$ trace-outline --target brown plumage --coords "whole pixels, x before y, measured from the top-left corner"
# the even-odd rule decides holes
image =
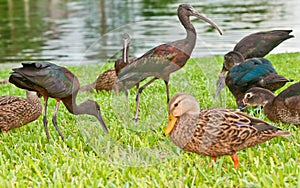
[[[264,113],[271,121],[278,122],[288,123],[298,125],[300,124],[300,81],[290,86],[279,94],[280,95],[276,96],[268,90],[261,88],[256,87],[248,90],[245,95],[243,102],[246,106],[250,106],[263,105]]]
[[[35,92],[26,91],[26,99],[24,98],[13,96],[1,96],[0,99],[0,127],[3,133],[5,133],[9,130],[20,127],[29,123],[35,120],[41,115],[42,111],[42,106],[40,100]]]
[[[178,70],[184,66],[191,55],[196,43],[197,34],[195,29],[190,20],[190,17],[194,16],[208,23],[216,29],[221,35],[222,33],[218,26],[212,21],[202,15],[197,11],[189,4],[182,4],[178,6],[177,13],[179,19],[186,31],[186,38],[179,40],[177,40],[154,47],[129,65],[123,68],[118,75],[118,80],[116,84],[118,90],[125,90],[130,89],[138,84],[148,77],[152,77],[152,79],[139,88],[136,97],[136,112],[134,118],[135,121],[138,121],[138,117],[140,98],[142,91],[148,86],[158,79],[163,79],[165,83],[166,88],[167,102],[169,101],[169,82],[170,74]]]
[[[94,88],[97,92],[99,91],[103,91],[103,90],[107,91],[111,91],[112,90],[115,83],[117,79],[117,76],[114,68],[112,68],[105,71],[101,74],[100,74],[96,80],[96,81],[91,84],[85,85],[81,87],[80,86],[80,91],[82,91],[93,92]]]
[[[129,34],[125,33],[123,35],[123,41],[122,58],[115,61],[114,68],[109,69],[99,75],[95,82],[91,84],[85,85],[81,87],[80,86],[80,91],[84,91],[93,92],[94,88],[97,92],[99,91],[106,90],[104,91],[109,91],[113,90],[113,86],[114,86],[117,79],[117,76],[121,69],[123,68],[135,60],[136,60],[136,57],[130,58],[128,58],[130,41],[130,37]]]
[[[236,110],[221,108],[213,108],[200,110],[199,105],[195,98],[193,96],[182,93],[178,93],[170,101],[168,106],[169,112],[169,119],[168,124],[165,130],[166,135],[170,134],[170,137],[173,142],[183,150],[196,153],[205,156],[211,156],[214,161],[216,157],[226,155],[231,155],[234,162],[234,168],[238,168],[238,157],[236,152],[245,148],[250,147],[269,140],[274,137],[289,135],[290,133],[282,130],[266,122],[248,115]]]

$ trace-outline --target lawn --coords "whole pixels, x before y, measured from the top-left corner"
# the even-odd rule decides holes
[[[293,136],[276,138],[265,143],[238,152],[241,167],[235,171],[230,155],[218,158],[217,163],[210,165],[211,158],[185,152],[176,147],[163,133],[167,120],[167,109],[165,87],[162,80],[158,80],[143,91],[141,100],[139,121],[136,123],[132,121],[135,109],[135,88],[130,91],[128,105],[124,94],[117,94],[113,92],[78,93],[77,104],[89,98],[96,100],[100,105],[103,117],[109,128],[110,134],[105,134],[96,118],[84,115],[73,116],[62,104],[58,113],[58,124],[67,140],[62,141],[51,122],[51,118],[55,104],[55,100],[49,100],[48,117],[51,140],[47,140],[43,126],[42,117],[35,121],[20,128],[12,130],[5,134],[1,134],[0,175],[0,187],[82,187],[86,186],[97,187],[300,187],[299,130],[295,125],[285,124],[275,124],[280,128],[290,131]],[[235,100],[227,88],[221,92],[221,97],[215,102],[213,98],[218,73],[221,69],[223,58],[217,56],[191,59],[182,69],[172,74],[170,80],[170,88],[171,96],[178,92],[183,92],[191,94],[197,98],[201,108],[219,107],[236,108]],[[299,70],[300,53],[286,53],[266,56],[272,61],[278,73],[288,78],[299,81],[300,69]],[[94,81],[101,72],[113,66],[112,62],[104,65],[74,66],[66,66],[77,75],[82,85]],[[10,84],[0,86],[2,95],[11,95],[25,97],[25,91]],[[0,70],[0,79],[8,77],[11,67],[20,66],[3,64]],[[263,114],[255,115],[270,122]],[[254,114],[249,109],[247,113]]]

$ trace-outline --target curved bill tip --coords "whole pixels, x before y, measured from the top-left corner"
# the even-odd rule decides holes
[[[218,25],[208,18],[198,12],[194,10],[194,16],[198,18],[203,20],[204,21],[208,23],[216,29],[217,29],[220,35],[224,34],[223,33],[222,31],[218,26]]]
[[[106,133],[109,133],[109,131],[101,115],[97,116],[98,121],[99,121],[102,126],[102,127]]]

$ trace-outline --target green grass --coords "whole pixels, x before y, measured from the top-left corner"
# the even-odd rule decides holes
[[[58,114],[58,123],[67,140],[62,141],[51,122],[55,100],[49,100],[49,107],[48,116],[51,141],[47,141],[41,117],[36,121],[22,127],[0,135],[0,185],[4,187],[66,187],[81,187],[85,186],[100,187],[300,187],[299,130],[296,126],[287,124],[275,124],[283,129],[291,132],[293,136],[273,139],[265,143],[238,152],[241,168],[234,170],[231,158],[227,156],[218,158],[217,163],[209,166],[211,158],[181,151],[163,133],[167,120],[167,108],[164,82],[160,79],[144,90],[141,98],[140,119],[137,124],[131,120],[134,115],[135,101],[135,88],[130,91],[128,107],[124,95],[110,92],[90,93],[79,93],[77,103],[82,102],[88,98],[97,100],[101,107],[103,117],[110,130],[110,135],[105,135],[100,125],[95,118],[88,116],[72,116],[62,104]],[[222,91],[220,100],[213,101],[213,96],[218,73],[222,65],[222,57],[206,57],[189,60],[185,67],[171,75],[170,82],[171,97],[178,92],[185,92],[193,95],[198,99],[201,108],[207,108],[219,106],[231,108],[236,108],[234,98],[227,89]],[[279,74],[298,81],[300,73],[299,65],[300,59],[300,53],[287,53],[267,56],[273,63]],[[102,72],[114,64],[103,65],[75,66],[66,66],[78,76],[81,83],[86,84],[94,80]],[[25,91],[9,84],[1,86],[1,95],[25,96]],[[17,65],[4,65],[0,70],[0,78],[8,77],[11,68]],[[258,114],[260,118],[269,121],[263,114]]]

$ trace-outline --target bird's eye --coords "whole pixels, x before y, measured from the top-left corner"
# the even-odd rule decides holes
[[[252,94],[251,93],[247,93],[246,95],[246,99],[247,97],[248,99],[252,97]]]
[[[178,105],[178,103],[176,103],[175,102],[174,107],[177,107]]]

